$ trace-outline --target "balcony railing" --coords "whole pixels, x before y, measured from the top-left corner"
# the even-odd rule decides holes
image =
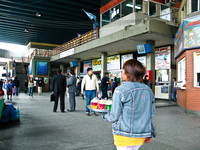
[[[44,57],[50,57],[50,54],[51,50],[35,49],[31,54],[30,59],[34,58],[33,57],[33,56]]]
[[[61,53],[68,50],[76,47],[82,45],[91,41],[99,38],[98,32],[98,28],[95,30],[93,30],[86,33],[82,35],[67,42],[55,48],[51,51],[49,52],[50,56],[53,56]]]

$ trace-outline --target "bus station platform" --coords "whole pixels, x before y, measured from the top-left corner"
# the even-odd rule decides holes
[[[65,98],[65,113],[61,113],[59,105],[56,113],[53,113],[53,107],[54,103],[49,101],[51,93],[43,93],[39,96],[35,92],[33,98],[28,97],[28,95],[22,93],[18,96],[13,96],[12,104],[16,107],[20,107],[20,122],[7,126],[0,127],[0,150],[73,150],[116,150],[113,140],[111,125],[111,123],[103,121],[99,113],[97,117],[93,115],[89,116],[85,116],[85,109],[86,101],[80,96],[76,97],[76,112],[68,112],[69,104],[67,96]],[[200,145],[199,141],[200,137],[200,117],[193,115],[184,113],[174,102],[156,100],[156,118],[157,136],[151,143],[145,144],[139,150],[196,150],[200,149]]]

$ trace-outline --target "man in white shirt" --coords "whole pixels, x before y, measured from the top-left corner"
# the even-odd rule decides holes
[[[85,75],[82,81],[81,88],[81,93],[84,94],[84,87],[85,87],[86,103],[86,115],[89,116],[90,116],[90,112],[88,108],[87,109],[88,104],[89,106],[91,102],[91,98],[93,99],[99,91],[99,87],[96,75],[93,74],[93,70],[92,68],[88,68],[87,71],[87,75]],[[96,117],[96,113],[95,112],[91,112],[95,115]]]

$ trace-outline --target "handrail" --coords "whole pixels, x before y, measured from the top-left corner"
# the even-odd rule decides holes
[[[47,50],[35,49],[31,54],[30,60],[31,58],[32,60],[33,56],[46,57],[50,57],[51,51],[52,50]],[[42,52],[44,53],[41,53]]]
[[[91,41],[99,38],[99,35],[98,28],[95,30],[93,30],[86,33],[79,37],[77,37],[59,46],[55,48],[51,51],[50,51],[49,55],[52,56],[56,55],[68,50],[76,47],[82,45]]]
[[[32,60],[33,56],[46,57],[48,57],[56,55],[68,50],[76,47],[82,45],[91,41],[99,38],[99,36],[98,27],[96,30],[92,30],[86,33],[79,37],[77,37],[57,47],[52,50],[42,50],[45,51],[45,52],[41,54],[40,51],[43,51],[39,49],[35,49],[31,54],[30,60],[31,58]]]

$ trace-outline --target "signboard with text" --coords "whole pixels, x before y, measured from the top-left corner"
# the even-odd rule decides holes
[[[156,49],[155,52],[155,70],[164,69],[170,69],[170,60],[171,62],[170,56],[170,52],[171,48],[169,45],[168,47],[164,47]]]
[[[176,34],[174,39],[175,49],[174,56],[175,58],[179,56],[183,51],[188,49],[199,48],[200,46],[200,16],[194,16],[196,17],[189,18],[184,20],[182,24],[180,26]]]
[[[87,73],[87,68],[91,68],[92,66],[92,62],[90,61],[85,61],[83,64],[83,72],[86,73]]]

